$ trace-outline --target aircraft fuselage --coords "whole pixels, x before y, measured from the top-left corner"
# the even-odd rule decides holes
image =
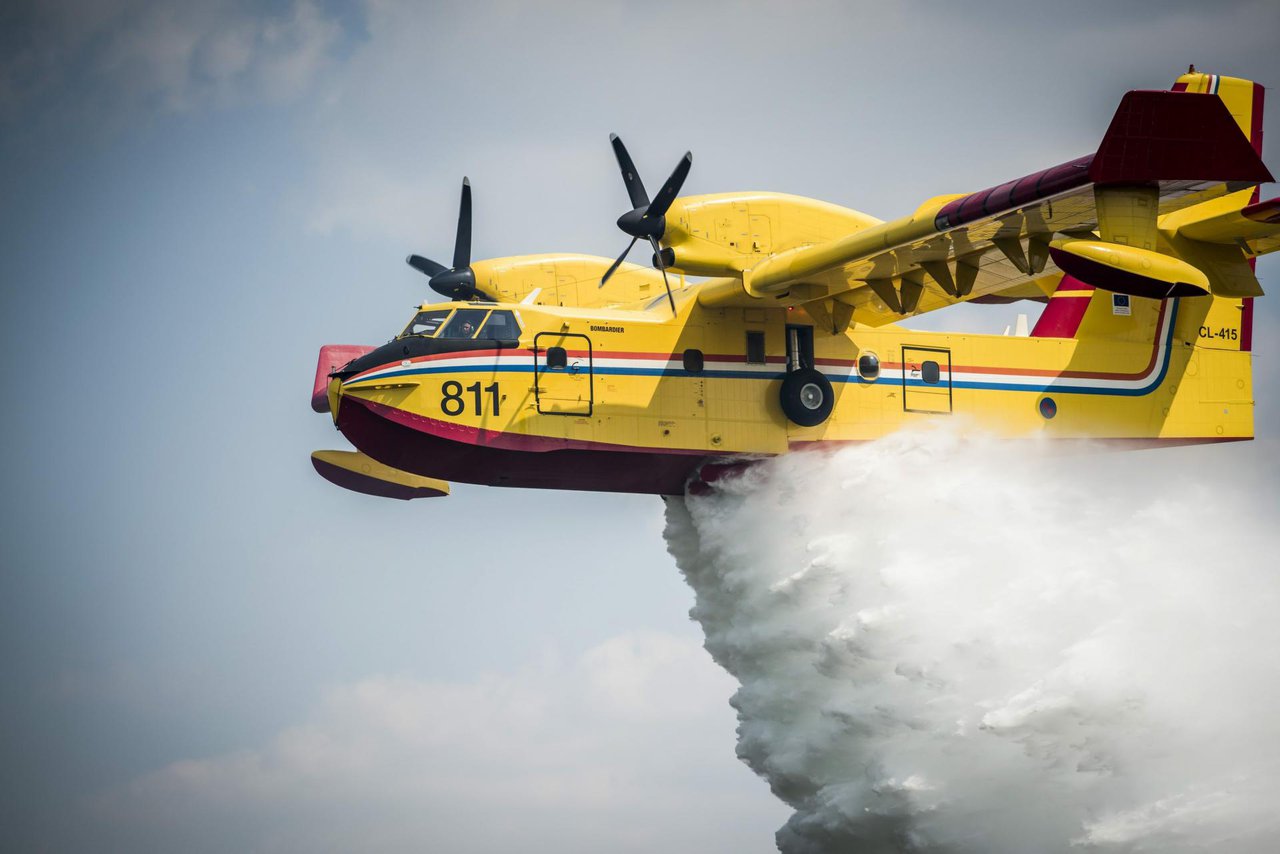
[[[676,494],[708,463],[875,439],[912,424],[957,417],[1007,436],[1110,440],[1138,446],[1252,438],[1252,390],[1240,303],[1208,297],[1161,300],[1127,297],[1122,312],[1109,292],[1093,292],[1076,337],[1029,337],[914,331],[895,325],[850,327],[839,334],[803,309],[706,308],[698,304],[694,286],[676,292],[678,314],[663,316],[666,301],[639,311],[464,303],[423,307],[510,312],[518,321],[519,338],[495,340],[396,339],[330,382],[329,401],[337,426],[358,449],[385,465],[427,477],[489,485]],[[814,427],[799,426],[785,415],[778,399],[783,377],[799,363],[820,371],[832,384],[834,404],[828,418]]]

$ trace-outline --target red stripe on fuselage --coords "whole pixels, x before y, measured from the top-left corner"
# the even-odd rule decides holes
[[[1149,375],[1156,365],[1164,334],[1163,323],[1168,302],[1162,300],[1156,324],[1156,336],[1147,366],[1139,372],[1129,373],[1033,369],[1029,368],[986,367],[958,365],[952,365],[951,374],[972,373],[1003,375],[1051,377],[1059,377],[1071,379],[1099,379],[1132,380],[1141,379]],[[884,367],[901,369],[905,367],[903,363],[885,362]]]
[[[1075,379],[1106,379],[1125,380],[1140,379],[1150,373],[1156,363],[1162,336],[1162,328],[1168,301],[1162,301],[1157,319],[1157,338],[1153,343],[1149,362],[1143,370],[1134,373],[1095,371],[1077,371],[996,366],[952,365],[951,374],[974,373],[1011,376],[1056,377]],[[520,349],[497,349],[493,350],[458,351],[421,357],[410,361],[411,365],[450,359],[480,357],[533,356],[532,351]],[[630,352],[626,351],[595,351],[594,358],[604,358],[641,360],[680,361],[680,354]],[[815,364],[823,367],[853,369],[857,362],[850,359],[816,358]],[[725,354],[708,354],[704,356],[706,362],[746,363],[745,356]],[[901,369],[906,366],[902,362],[885,361],[881,366],[891,369]],[[784,357],[770,357],[769,364],[786,364]],[[399,363],[390,363],[370,370],[367,374],[400,364]],[[367,375],[361,375],[346,381],[352,383],[364,380]],[[571,355],[586,356],[588,351],[567,351]],[[1057,297],[1073,300],[1077,297]]]

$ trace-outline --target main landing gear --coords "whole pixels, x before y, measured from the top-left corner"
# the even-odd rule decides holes
[[[780,403],[784,413],[791,421],[800,426],[810,427],[821,424],[830,416],[834,403],[833,390],[831,384],[823,374],[812,368],[802,368],[787,373],[783,381],[780,394]]]
[[[787,326],[787,347],[788,371],[784,378],[780,392],[780,405],[787,418],[798,426],[809,427],[816,426],[827,420],[833,410],[834,396],[832,385],[824,375],[813,367],[813,327]]]

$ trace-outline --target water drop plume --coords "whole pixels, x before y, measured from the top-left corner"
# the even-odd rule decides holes
[[[1280,850],[1280,539],[1275,465],[1258,465],[1267,448],[1062,453],[1035,442],[1010,443],[939,429],[904,433],[833,453],[798,453],[763,462],[706,495],[668,501],[666,537],[669,549],[696,595],[691,616],[704,627],[707,651],[741,684],[731,701],[738,714],[738,754],[795,812],[776,837],[784,852],[1258,852]]]

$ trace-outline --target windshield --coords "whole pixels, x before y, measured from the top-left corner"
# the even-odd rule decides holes
[[[450,309],[441,310],[423,311],[416,315],[402,333],[400,337],[411,336],[432,336],[450,313]]]
[[[477,336],[482,339],[503,340],[517,340],[520,336],[520,329],[512,312],[505,310],[493,310]]]
[[[440,338],[456,338],[473,339],[489,309],[458,309],[454,316],[440,334]]]

